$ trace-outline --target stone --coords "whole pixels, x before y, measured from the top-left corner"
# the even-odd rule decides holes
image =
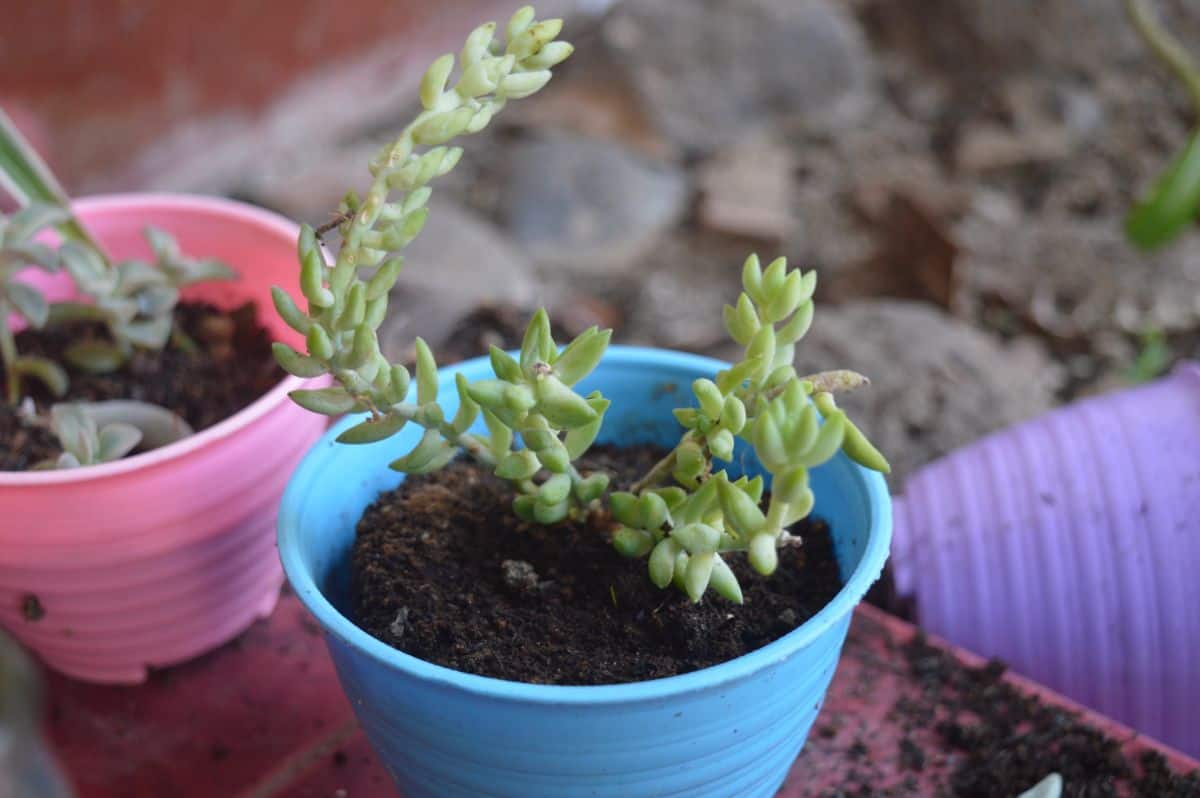
[[[536,138],[514,145],[507,154],[508,178],[501,183],[500,213],[510,235],[542,266],[574,273],[608,274],[627,268],[652,247],[662,232],[673,226],[685,211],[689,192],[686,178],[678,169],[637,156],[619,145],[596,139],[564,135]]]
[[[701,165],[698,179],[700,195],[699,216],[701,223],[711,230],[763,240],[779,242],[785,240],[797,225],[792,206],[793,172],[795,168],[795,159],[790,150],[775,141],[761,140],[747,142],[721,152]]]
[[[1031,339],[1021,339],[1009,344],[926,303],[895,300],[855,302],[833,307],[819,305],[812,329],[797,347],[797,369],[802,375],[840,367],[866,374],[872,384],[839,397],[839,402],[893,465],[889,481],[894,493],[902,490],[905,477],[921,465],[993,431],[1044,412],[1056,404],[1055,393],[1064,379],[1060,369]],[[737,347],[725,347],[716,354],[726,359],[740,357]]]
[[[781,121],[805,130],[838,131],[857,124],[874,102],[874,67],[864,36],[852,17],[827,0],[745,0],[735,3],[718,0],[696,0],[687,3],[656,0],[629,0],[616,8],[605,28],[606,40],[630,67],[636,84],[668,137],[694,150],[709,151],[735,143],[749,132]]]
[[[998,299],[1045,334],[1061,340],[1090,339],[1104,332],[1140,333],[1152,328],[1167,332],[1186,331],[1200,324],[1200,242],[1195,235],[1185,236],[1163,251],[1149,254],[1135,250],[1124,238],[1122,216],[1106,215],[1091,219],[1045,214],[1012,218],[991,216],[974,211],[956,227],[956,237],[962,246],[961,264],[967,295],[979,302]]]
[[[447,200],[434,198],[424,231],[406,248],[404,269],[391,295],[389,314],[380,331],[381,349],[392,360],[407,359],[415,336],[419,335],[429,342],[434,351],[459,320],[480,305],[489,302],[509,303],[520,306],[529,306],[542,301],[541,293],[527,261],[496,226],[474,213]]]
[[[662,245],[642,263],[638,273],[643,274],[625,327],[617,332],[623,342],[701,351],[721,344],[729,339],[722,322],[722,309],[725,304],[735,301],[741,289],[741,267],[749,251],[743,243],[723,236],[678,234],[663,241]],[[758,251],[764,263],[781,253],[772,248],[763,248]]]

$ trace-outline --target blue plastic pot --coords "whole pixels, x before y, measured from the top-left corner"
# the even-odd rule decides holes
[[[366,446],[337,445],[334,438],[358,418],[338,422],[303,460],[286,490],[279,518],[279,548],[289,582],[323,628],[339,677],[366,734],[406,798],[583,798],[764,798],[775,795],[803,744],[833,675],[854,607],[882,571],[891,538],[891,506],[884,480],[841,455],[812,474],[817,514],[830,522],[845,586],[822,612],[780,640],[734,660],[686,675],[638,683],[606,686],[552,686],[525,684],[466,674],[431,664],[389,647],[360,629],[344,613],[350,551],[361,512],[382,492],[393,488],[403,479],[386,464],[415,445],[419,430],[409,427],[393,439]],[[595,372],[578,387],[585,392],[599,388],[612,402],[601,439],[608,442],[674,444],[680,432],[670,410],[691,400],[690,382],[726,366],[716,360],[661,350],[612,346]],[[453,412],[453,371],[461,371],[472,379],[492,376],[486,357],[445,370],[441,377],[447,412]]]

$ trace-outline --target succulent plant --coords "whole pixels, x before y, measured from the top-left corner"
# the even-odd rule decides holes
[[[710,379],[698,379],[692,384],[697,406],[674,411],[685,431],[675,449],[628,493],[614,493],[610,499],[614,516],[623,526],[614,534],[614,546],[627,557],[648,557],[649,577],[661,588],[673,582],[697,601],[708,586],[732,601],[741,603],[741,588],[722,555],[744,551],[753,568],[763,574],[772,574],[778,563],[777,547],[799,543],[784,530],[810,513],[815,501],[808,483],[808,472],[841,451],[868,468],[888,472],[888,462],[836,404],[833,392],[854,389],[867,381],[859,374],[842,370],[800,378],[792,365],[795,346],[811,326],[816,273],[788,270],[786,258],[776,259],[764,270],[754,254],[743,265],[743,294],[723,312],[730,337],[745,347],[743,359]],[[714,460],[731,462],[738,438],[750,445],[773,481],[766,513],[760,507],[765,488],[762,478],[731,480],[725,471],[714,471]],[[670,476],[678,485],[657,488]]]
[[[74,241],[64,242],[59,251],[63,266],[71,276],[78,289],[93,300],[92,304],[73,302],[58,303],[51,310],[51,319],[56,322],[86,320],[104,322],[111,340],[84,340],[74,343],[65,352],[66,359],[79,370],[95,373],[106,373],[119,368],[136,348],[161,349],[174,337],[177,344],[190,348],[195,347],[174,323],[174,310],[184,287],[204,281],[232,279],[235,272],[218,260],[185,258],[173,237],[159,229],[147,226],[145,235],[155,255],[155,263],[133,259],[110,264],[99,250],[89,245]]]
[[[200,282],[234,277],[232,270],[216,260],[184,257],[173,237],[161,230],[147,226],[145,233],[154,255],[154,263],[134,259],[113,264],[70,209],[70,199],[47,166],[9,118],[0,110],[0,185],[25,206],[10,217],[0,216],[0,354],[5,368],[5,397],[10,405],[20,404],[23,377],[39,379],[56,398],[66,394],[69,376],[59,364],[46,358],[20,355],[8,320],[14,312],[34,329],[70,321],[96,321],[104,324],[111,340],[80,340],[65,351],[66,360],[80,370],[103,373],[119,368],[136,348],[160,349],[170,341],[183,348],[196,346],[174,324],[174,311],[182,288]],[[33,286],[14,277],[29,266],[52,272],[64,267],[80,294],[92,301],[51,303]],[[115,426],[104,447],[66,451],[83,465],[120,449],[111,445],[124,428]],[[63,241],[56,249],[34,238],[54,227]],[[68,428],[73,445],[81,440],[78,425]]]
[[[39,415],[31,399],[25,399],[17,411],[25,424],[45,428],[55,436],[63,450],[59,457],[39,463],[35,468],[44,469],[72,468],[115,461],[137,448],[149,450],[183,439],[193,433],[191,427],[175,413],[154,404],[133,400],[110,400],[95,402],[54,403],[47,415]]]
[[[81,405],[69,403],[54,404],[50,411],[49,428],[64,449],[57,459],[39,464],[36,469],[64,469],[104,463],[120,459],[137,447],[141,440],[141,433],[135,426],[117,421],[100,427]]]
[[[56,272],[59,267],[59,256],[53,249],[34,240],[34,236],[47,227],[61,222],[66,216],[55,206],[35,203],[7,217],[0,213],[0,355],[4,362],[6,399],[11,404],[17,403],[22,395],[21,380],[27,376],[40,380],[54,396],[62,396],[67,386],[67,375],[57,364],[45,358],[18,354],[13,330],[9,326],[10,315],[16,313],[33,329],[40,329],[48,322],[49,304],[41,292],[32,285],[15,279],[18,272],[32,266],[47,272]]]
[[[508,100],[530,95],[546,84],[552,67],[571,54],[571,45],[557,41],[561,20],[536,21],[533,9],[525,6],[508,21],[506,47],[494,43],[492,22],[472,31],[460,56],[460,75],[452,90],[445,87],[456,62],[450,54],[435,60],[421,83],[422,113],[369,164],[373,182],[364,200],[348,193],[334,222],[342,241],[333,265],[327,265],[317,232],[305,225],[299,238],[300,286],[308,307],[302,310],[283,289],[273,289],[275,306],[283,320],[307,339],[304,352],[276,343],[275,356],[284,369],[300,377],[333,376],[333,387],[294,391],[291,398],[309,410],[330,415],[366,411],[369,417],[339,435],[340,443],[361,444],[384,440],[412,422],[425,429],[417,446],[390,466],[410,474],[434,472],[463,452],[514,486],[513,512],[528,520],[549,524],[605,508],[607,475],[581,473],[575,464],[595,440],[610,402],[597,392],[581,396],[573,387],[598,365],[612,332],[591,327],[560,350],[544,308],[530,320],[517,358],[492,347],[493,379],[470,382],[460,374],[456,377],[457,411],[450,419],[439,404],[436,360],[424,340],[416,338],[415,396],[410,394],[411,373],[381,355],[376,334],[403,261],[397,253],[418,234],[425,220],[430,181],[452,169],[462,151],[444,146],[457,136],[480,131]],[[800,378],[792,365],[795,346],[811,325],[816,274],[789,270],[782,257],[763,269],[755,255],[743,267],[744,293],[725,312],[725,326],[746,352],[736,365],[692,386],[697,405],[675,411],[684,431],[676,447],[629,491],[607,495],[607,509],[618,524],[612,543],[623,555],[648,558],[649,577],[661,588],[674,583],[698,601],[709,587],[734,602],[742,601],[742,590],[724,557],[745,551],[755,569],[770,574],[777,562],[777,547],[799,543],[784,530],[809,513],[814,503],[807,472],[841,451],[870,468],[887,471],[888,463],[836,405],[832,394],[866,384],[863,376],[843,370]],[[752,447],[773,479],[770,503],[763,509],[764,479],[733,479],[713,461],[731,461],[739,438]],[[481,416],[487,435],[473,432]]]

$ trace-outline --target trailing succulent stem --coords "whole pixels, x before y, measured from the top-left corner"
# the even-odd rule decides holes
[[[304,352],[276,343],[275,356],[287,371],[301,377],[333,376],[333,387],[295,391],[291,397],[304,408],[330,415],[364,411],[369,415],[337,439],[348,444],[373,443],[392,436],[412,422],[425,430],[417,446],[390,466],[411,475],[434,471],[463,451],[514,487],[513,511],[527,520],[550,524],[598,509],[608,487],[606,474],[581,474],[575,464],[596,438],[610,402],[597,392],[582,395],[573,389],[601,360],[612,331],[590,328],[561,350],[554,341],[547,313],[540,309],[529,322],[518,357],[491,348],[494,378],[473,382],[456,375],[457,411],[450,418],[439,403],[436,359],[424,341],[417,338],[415,381],[403,365],[391,363],[381,354],[376,336],[403,261],[397,253],[417,235],[425,221],[431,181],[454,167],[462,151],[444,146],[458,136],[479,131],[509,100],[530,95],[546,84],[552,67],[571,54],[571,45],[553,40],[562,27],[559,19],[537,22],[528,6],[510,19],[504,49],[493,41],[494,24],[483,25],[470,34],[461,55],[458,82],[446,89],[455,61],[452,55],[441,56],[428,70],[421,85],[422,112],[369,164],[373,181],[364,199],[348,193],[329,229],[338,229],[342,244],[332,265],[326,261],[317,232],[306,225],[299,239],[300,287],[308,308],[303,310],[278,287],[273,294],[278,314],[306,340]],[[816,274],[789,270],[783,258],[763,269],[754,255],[743,266],[744,293],[725,312],[725,327],[746,352],[737,365],[692,385],[697,405],[674,411],[684,430],[676,447],[628,491],[608,495],[608,512],[618,523],[612,542],[623,555],[648,558],[649,577],[661,588],[674,583],[698,601],[709,587],[734,602],[742,601],[742,591],[725,557],[743,551],[757,570],[767,575],[776,568],[778,546],[798,544],[785,530],[811,511],[814,501],[807,474],[840,451],[867,467],[887,472],[887,462],[835,403],[834,393],[864,385],[867,379],[851,371],[832,371],[801,378],[792,366],[795,346],[811,325]],[[732,461],[738,439],[751,446],[773,481],[770,500],[763,509],[764,478],[733,478],[714,463]]]
[[[571,463],[590,445],[608,402],[598,396],[580,397],[568,388],[596,366],[611,333],[592,328],[558,353],[544,310],[530,322],[519,363],[500,351],[492,352],[497,378],[472,385],[458,378],[458,413],[448,419],[438,403],[437,366],[425,341],[416,339],[416,401],[409,400],[411,375],[403,365],[390,363],[379,350],[377,331],[387,312],[388,296],[404,263],[399,253],[420,231],[425,221],[431,181],[454,168],[463,151],[446,145],[461,136],[481,131],[509,102],[538,92],[551,78],[550,69],[571,54],[571,44],[556,41],[562,20],[536,20],[532,7],[518,10],[508,22],[506,46],[496,44],[494,22],[477,27],[468,37],[458,59],[458,80],[448,86],[457,61],[450,53],[432,63],[420,85],[421,113],[369,164],[373,180],[365,196],[347,194],[336,218],[341,245],[333,265],[326,264],[315,230],[305,225],[299,238],[300,286],[308,307],[303,311],[278,287],[272,293],[280,316],[307,340],[304,354],[279,343],[274,351],[281,366],[298,377],[333,376],[334,387],[293,392],[293,400],[312,411],[334,415],[356,410],[370,412],[369,418],[340,436],[345,443],[369,443],[391,436],[411,422],[426,430],[415,449],[391,465],[404,473],[426,473],[446,465],[461,449],[515,486],[514,509],[523,516],[547,523],[563,519],[573,508],[597,499],[606,488],[603,479],[580,475]],[[481,415],[489,431],[486,436],[467,431]],[[536,478],[544,467],[551,475],[540,481]],[[359,275],[367,267],[375,270],[367,279]],[[518,435],[525,447],[513,448]]]
[[[118,369],[136,348],[161,349],[172,339],[180,343],[184,337],[174,326],[174,311],[181,289],[198,282],[234,277],[231,269],[215,260],[185,258],[171,235],[152,227],[146,228],[146,236],[155,256],[154,264],[134,259],[113,264],[71,211],[69,198],[46,165],[5,114],[0,110],[0,184],[25,206],[11,217],[0,216],[0,353],[5,365],[5,400],[14,405],[22,398],[21,381],[27,376],[40,380],[55,397],[64,395],[69,380],[61,366],[47,359],[19,355],[7,320],[14,311],[33,329],[71,321],[94,321],[104,323],[111,340],[81,340],[68,348],[64,356],[77,369],[101,373]],[[33,286],[15,279],[16,274],[29,266],[52,272],[64,267],[81,295],[91,301],[51,303]],[[34,238],[52,226],[59,232],[64,242],[55,250]]]

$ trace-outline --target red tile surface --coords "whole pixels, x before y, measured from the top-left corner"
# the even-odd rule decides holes
[[[148,684],[130,688],[87,686],[54,676],[49,677],[52,738],[82,798],[383,798],[394,795],[385,771],[374,760],[341,693],[318,632],[294,596],[287,595],[269,621],[261,622],[234,643],[193,663],[153,675]],[[891,711],[898,697],[916,690],[898,646],[914,634],[911,627],[867,606],[859,609],[823,713],[779,798],[802,798],[843,781],[848,772],[870,767],[872,783],[880,788],[908,783],[917,795],[934,794],[927,785],[953,762],[932,733],[906,732]],[[1162,751],[1176,770],[1193,770],[1197,763],[1092,714],[1085,716],[1122,740],[1131,754],[1150,748]],[[899,740],[910,733],[930,756],[921,776],[902,770],[898,755]],[[1016,677],[1007,677],[1023,688],[1074,710],[1079,708]],[[846,753],[856,742],[868,750],[853,758]]]

